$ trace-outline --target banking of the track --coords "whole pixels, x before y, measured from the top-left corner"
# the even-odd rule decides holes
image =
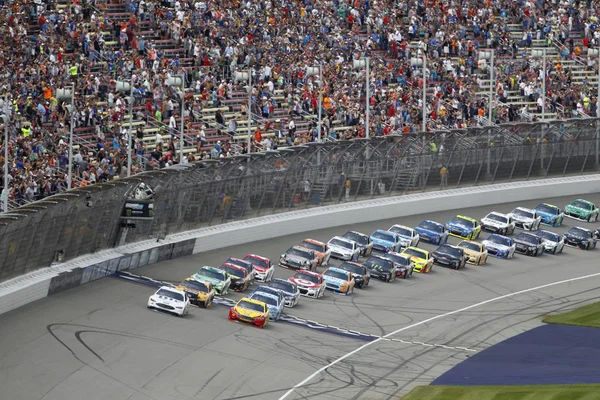
[[[312,398],[317,399],[395,399],[417,384],[425,384],[470,355],[504,339],[540,324],[540,317],[548,313],[572,308],[600,297],[600,250],[587,252],[567,247],[563,255],[534,258],[518,255],[512,260],[490,259],[488,265],[455,271],[436,266],[432,273],[393,283],[375,282],[368,288],[346,297],[330,293],[318,300],[302,298],[298,307],[285,311],[299,322],[274,323],[261,330],[227,321],[227,309],[217,306],[207,310],[193,308],[187,317],[181,319],[145,309],[145,302],[154,289],[116,278],[103,279],[34,303],[0,317],[0,398],[20,399],[238,399]],[[326,241],[350,228],[367,233],[398,223],[415,226],[424,218],[445,222],[457,213],[478,218],[493,210],[508,212],[518,204],[507,204],[371,222],[348,227],[317,229],[309,234],[297,234],[213,251],[138,269],[135,273],[161,281],[177,282],[204,265],[218,265],[227,258],[253,252],[276,260],[282,252],[305,237]],[[563,228],[550,228],[560,233],[575,225],[596,227],[592,224],[566,219]],[[543,199],[564,207],[570,198]],[[277,268],[276,277],[290,277],[291,271]],[[518,205],[535,207],[540,201],[527,201]],[[585,196],[600,204],[600,194]],[[236,293],[227,297],[234,300],[242,296]],[[432,251],[436,246],[421,244]]]

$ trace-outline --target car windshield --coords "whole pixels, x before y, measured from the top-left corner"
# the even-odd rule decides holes
[[[300,279],[315,283],[319,283],[319,279],[317,276],[310,274],[300,272],[293,276],[295,277],[293,278]]]
[[[268,267],[268,263],[267,260],[252,256],[247,256],[243,258],[255,265],[266,268]]]
[[[343,269],[356,274],[364,275],[366,272],[365,268],[361,266],[348,262],[343,262],[338,268]]]
[[[381,269],[385,271],[389,271],[391,270],[393,266],[393,262],[390,260],[382,258],[376,257],[370,257],[365,261],[364,265],[368,268],[371,269],[375,269],[377,270]]]
[[[390,231],[406,237],[412,237],[412,231],[404,227],[398,226],[394,226],[390,228]]]
[[[442,226],[437,224],[430,221],[424,221],[419,224],[419,227],[430,231],[441,233],[443,232],[443,228]]]
[[[223,266],[219,269],[221,269],[225,271],[229,274],[233,276],[242,278],[246,276],[245,270],[241,269],[238,269],[232,266]]]
[[[364,245],[368,244],[368,236],[356,233],[356,232],[349,231],[344,234],[343,237],[353,241],[362,245]]]
[[[348,280],[348,276],[345,273],[338,271],[329,270],[324,273],[324,276],[332,277],[346,281]]]
[[[372,234],[372,236],[373,238],[383,240],[390,242],[395,242],[395,239],[393,235],[388,233],[386,233],[379,231],[377,231]]]
[[[352,243],[334,238],[329,243],[332,245],[349,249],[352,249],[353,247]]]
[[[270,287],[281,290],[288,293],[295,293],[296,291],[296,287],[293,283],[285,281],[278,280],[274,280],[269,283]]]
[[[508,221],[509,220],[505,217],[501,215],[494,213],[489,213],[486,218],[490,220],[491,220],[503,223],[507,223]]]
[[[580,200],[576,200],[571,203],[571,206],[578,207],[587,210],[591,210],[592,208],[591,204],[588,203]]]
[[[411,259],[407,256],[403,256],[398,254],[387,254],[383,257],[390,260],[397,264],[402,265],[409,265],[411,261],[409,260]]]
[[[444,254],[459,257],[463,256],[461,255],[462,251],[459,249],[452,247],[448,245],[441,245],[436,251],[436,252]]]
[[[288,249],[286,253],[286,255],[296,256],[302,258],[306,259],[310,259],[312,258],[312,254],[310,251],[304,250],[297,248],[291,247],[293,248]]]
[[[177,292],[165,289],[159,289],[156,294],[162,296],[170,298],[175,300],[182,301],[184,300],[183,295]]]
[[[463,247],[463,248],[475,251],[481,251],[479,244],[470,242],[461,242],[459,245],[459,247]]]
[[[560,240],[560,236],[552,232],[546,231],[538,231],[537,234],[537,236],[541,237],[543,239],[549,240],[555,242],[561,241]]]
[[[451,224],[461,225],[460,226],[470,227],[470,228],[474,226],[474,222],[457,216],[450,221]]]
[[[534,214],[532,212],[516,208],[512,212],[512,214],[527,218],[532,219],[534,218]]]
[[[307,241],[302,241],[300,244],[300,246],[308,249],[314,250],[320,252],[325,252],[326,250],[324,245],[319,244]]]
[[[531,244],[539,244],[538,239],[536,235],[525,233],[521,233],[515,237],[515,240],[517,240]]]
[[[557,207],[548,205],[549,204],[541,203],[543,204],[539,204],[536,208],[539,212],[542,212],[548,214],[556,215],[559,213],[559,209]]]
[[[238,307],[254,311],[264,312],[265,311],[264,306],[251,302],[244,300],[242,300],[238,303]]]
[[[510,246],[510,239],[496,235],[492,236],[491,236],[486,239],[490,242],[507,246]]]
[[[266,304],[276,306],[278,305],[277,299],[273,297],[265,295],[259,293],[255,293],[250,297],[254,300],[260,301],[265,303]]]
[[[252,264],[243,260],[232,258],[228,258],[225,263],[227,263],[242,267],[248,270],[251,270],[252,268]]]
[[[199,292],[209,292],[208,286],[205,284],[201,282],[190,280],[191,281],[186,281],[182,282],[182,286],[185,288],[198,291]]]
[[[408,248],[403,251],[403,254],[408,254],[408,255],[424,259],[427,259],[427,254],[418,250]]]
[[[216,279],[221,281],[226,280],[225,274],[222,272],[203,268],[198,271],[198,275],[204,276],[210,278]]]
[[[591,232],[583,229],[582,228],[574,227],[575,228],[571,228],[568,232],[570,234],[577,237],[586,239],[591,237]]]

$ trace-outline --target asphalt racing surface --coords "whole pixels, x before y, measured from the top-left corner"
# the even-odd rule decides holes
[[[564,254],[555,256],[546,254],[538,259],[517,254],[513,260],[490,259],[486,266],[467,266],[464,270],[454,271],[435,266],[431,273],[392,283],[372,282],[368,288],[346,297],[329,292],[320,300],[301,298],[298,307],[285,310],[289,315],[339,329],[316,325],[318,329],[285,322],[273,323],[263,330],[227,321],[227,307],[215,305],[208,310],[193,308],[188,316],[180,318],[148,310],[145,305],[154,288],[115,278],[103,279],[33,303],[0,317],[0,399],[21,400],[60,400],[283,399],[396,399],[416,385],[427,384],[459,362],[491,345],[541,324],[540,317],[547,313],[568,310],[600,298],[600,249],[588,251],[565,247]],[[317,226],[313,233],[287,236],[192,256],[137,269],[134,273],[170,282],[180,281],[204,265],[218,266],[227,258],[253,252],[275,259],[290,246],[307,237],[325,241],[346,231],[346,227],[319,230]],[[396,220],[385,220],[350,227],[366,233],[398,223],[415,227],[425,216],[414,216]],[[464,215],[481,218],[491,211],[509,212],[517,203],[461,210]],[[597,225],[566,219],[563,227],[549,229],[562,232],[575,225],[593,227]],[[428,219],[446,222],[457,212],[427,214]],[[562,207],[574,198],[544,199]],[[289,277],[293,272],[277,267],[276,277]],[[354,336],[338,334],[340,329],[360,332]],[[586,197],[600,204],[600,194]],[[519,203],[534,208],[538,201]],[[229,298],[238,299],[242,294],[232,293]],[[419,244],[431,251],[436,246]]]

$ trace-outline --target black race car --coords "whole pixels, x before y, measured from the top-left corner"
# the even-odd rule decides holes
[[[404,279],[411,277],[413,273],[414,263],[409,255],[392,252],[382,255],[385,258],[389,259],[395,263],[396,269],[396,277]]]
[[[522,232],[515,237],[514,241],[516,245],[515,251],[523,254],[532,256],[536,257],[543,254],[545,250],[545,246],[542,238],[532,233]]]
[[[347,261],[338,266],[337,268],[345,270],[351,273],[355,281],[355,285],[357,288],[364,289],[369,284],[370,278],[370,274],[368,269],[364,266],[356,262]]]
[[[566,245],[583,249],[587,250],[592,249],[596,247],[597,240],[594,234],[594,232],[588,229],[580,227],[574,227],[564,234],[564,241]]]
[[[458,247],[447,244],[443,244],[438,247],[431,255],[434,259],[434,263],[443,266],[449,267],[458,270],[465,267],[466,263],[466,256],[463,249]]]
[[[393,261],[378,255],[373,255],[369,257],[363,264],[368,270],[371,276],[371,277],[382,280],[386,282],[390,282],[395,280],[396,276],[396,267]]]

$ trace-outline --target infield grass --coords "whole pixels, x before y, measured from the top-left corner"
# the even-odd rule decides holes
[[[547,385],[505,386],[421,386],[414,389],[401,400],[596,400],[600,399],[600,384],[594,384],[592,385]]]
[[[600,301],[568,312],[547,317],[543,319],[543,322],[554,324],[569,325],[600,328]]]

